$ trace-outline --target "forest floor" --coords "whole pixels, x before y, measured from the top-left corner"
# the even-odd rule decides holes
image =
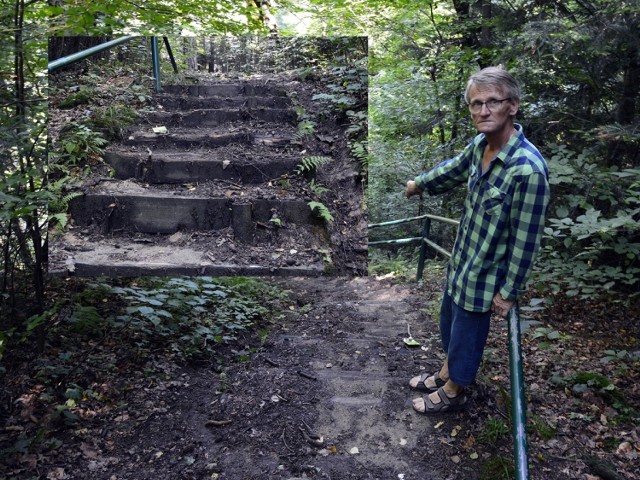
[[[134,339],[108,335],[92,338],[71,329],[59,329],[39,357],[29,345],[7,359],[1,398],[0,451],[0,479],[92,479],[96,480],[243,479],[501,479],[514,466],[508,409],[509,371],[506,322],[495,320],[478,380],[469,389],[470,400],[467,410],[428,417],[412,411],[411,400],[418,395],[408,387],[408,379],[422,370],[436,370],[441,362],[436,321],[441,279],[436,277],[423,283],[405,283],[389,278],[295,278],[267,280],[285,291],[276,318],[259,322],[252,333],[211,349],[210,355],[185,361],[169,343],[141,347]],[[637,303],[629,308],[557,298],[554,306],[532,313],[536,320],[523,335],[524,372],[527,398],[530,478],[534,480],[567,479],[639,479],[640,434],[637,427],[640,398],[639,323],[628,312],[639,312]],[[407,324],[422,347],[406,348]],[[54,374],[70,357],[75,359],[75,368]]]

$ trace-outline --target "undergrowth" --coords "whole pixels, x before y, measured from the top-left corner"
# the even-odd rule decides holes
[[[27,323],[27,335],[41,324],[52,326],[52,334],[67,336],[71,334],[81,337],[97,339],[115,336],[139,349],[167,349],[184,359],[213,355],[216,345],[234,341],[260,323],[269,319],[273,312],[272,307],[286,298],[286,293],[257,280],[241,277],[218,278],[206,277],[184,278],[161,278],[149,277],[130,281],[117,280],[113,281],[101,280],[75,284],[76,294],[62,295],[44,315],[31,317]]]
[[[204,362],[220,372],[226,362],[241,361],[263,344],[279,312],[285,311],[288,293],[257,279],[239,277],[149,278],[137,279],[52,280],[48,293],[51,303],[49,309],[40,315],[30,317],[20,330],[16,329],[0,337],[0,348],[11,343],[4,360],[24,370],[25,393],[19,406],[26,412],[32,412],[34,426],[24,432],[17,441],[0,449],[0,456],[53,451],[63,443],[52,435],[66,428],[75,428],[91,416],[92,411],[116,408],[115,402],[125,402],[122,392],[133,388],[126,376],[131,372],[139,372],[145,384],[153,384],[156,378],[169,379],[173,373],[165,368],[168,362]],[[44,327],[48,333],[44,351],[38,351],[35,331]]]

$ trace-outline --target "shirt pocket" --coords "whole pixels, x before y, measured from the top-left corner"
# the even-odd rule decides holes
[[[498,216],[502,213],[507,211],[511,203],[511,199],[510,195],[491,184],[487,184],[481,200],[481,204],[485,214],[492,216]]]

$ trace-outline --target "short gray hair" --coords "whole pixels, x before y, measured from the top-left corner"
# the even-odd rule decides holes
[[[501,66],[496,67],[487,67],[471,75],[467,83],[464,97],[466,102],[469,103],[470,89],[475,86],[492,86],[500,89],[511,99],[519,102],[521,95],[520,87],[516,79]]]

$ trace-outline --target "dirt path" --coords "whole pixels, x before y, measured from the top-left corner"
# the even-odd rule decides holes
[[[439,458],[440,442],[460,420],[457,413],[445,417],[446,427],[439,420],[420,416],[411,411],[410,402],[415,395],[405,386],[410,373],[437,363],[435,350],[436,326],[421,310],[425,307],[425,295],[413,285],[395,285],[370,278],[294,279],[277,280],[291,290],[297,304],[271,329],[263,342],[250,340],[242,350],[229,351],[221,374],[208,365],[184,367],[165,362],[150,366],[136,378],[123,379],[120,389],[127,392],[119,411],[97,416],[89,428],[81,428],[65,433],[64,447],[42,478],[111,480],[132,479],[287,479],[310,478],[345,479],[420,479],[475,478],[473,474],[454,467],[448,457]],[[408,321],[416,338],[433,339],[428,351],[403,347]]]
[[[282,278],[272,280],[290,293],[282,300],[280,317],[260,325],[251,335],[215,351],[216,355],[186,366],[170,345],[137,349],[135,341],[125,340],[121,349],[115,335],[101,352],[95,339],[69,353],[64,345],[52,346],[51,356],[14,366],[6,381],[1,412],[11,413],[0,432],[0,479],[143,480],[206,479],[261,480],[330,479],[473,480],[503,478],[513,460],[506,401],[509,383],[505,322],[493,322],[483,364],[475,384],[469,388],[470,401],[467,411],[432,417],[420,416],[410,408],[416,393],[407,388],[408,377],[424,369],[436,369],[440,361],[437,326],[429,315],[437,311],[439,284],[405,284],[368,277],[362,278]],[[634,468],[640,443],[635,414],[638,397],[637,364],[602,358],[627,345],[619,342],[638,334],[612,337],[612,332],[636,332],[624,313],[611,311],[606,331],[586,331],[582,319],[594,312],[574,310],[566,334],[551,322],[566,319],[553,308],[539,318],[547,325],[523,337],[531,480],[568,479],[595,480],[602,466],[618,472],[626,480],[639,478]],[[78,398],[74,408],[67,410],[39,381],[47,371],[64,373],[54,359],[67,354],[82,362],[82,387],[59,383],[59,396]],[[592,372],[588,378],[612,378],[618,395],[613,403],[608,390],[591,386],[572,388],[571,377]],[[403,346],[407,324],[426,350]],[[65,422],[65,413],[76,417]]]

